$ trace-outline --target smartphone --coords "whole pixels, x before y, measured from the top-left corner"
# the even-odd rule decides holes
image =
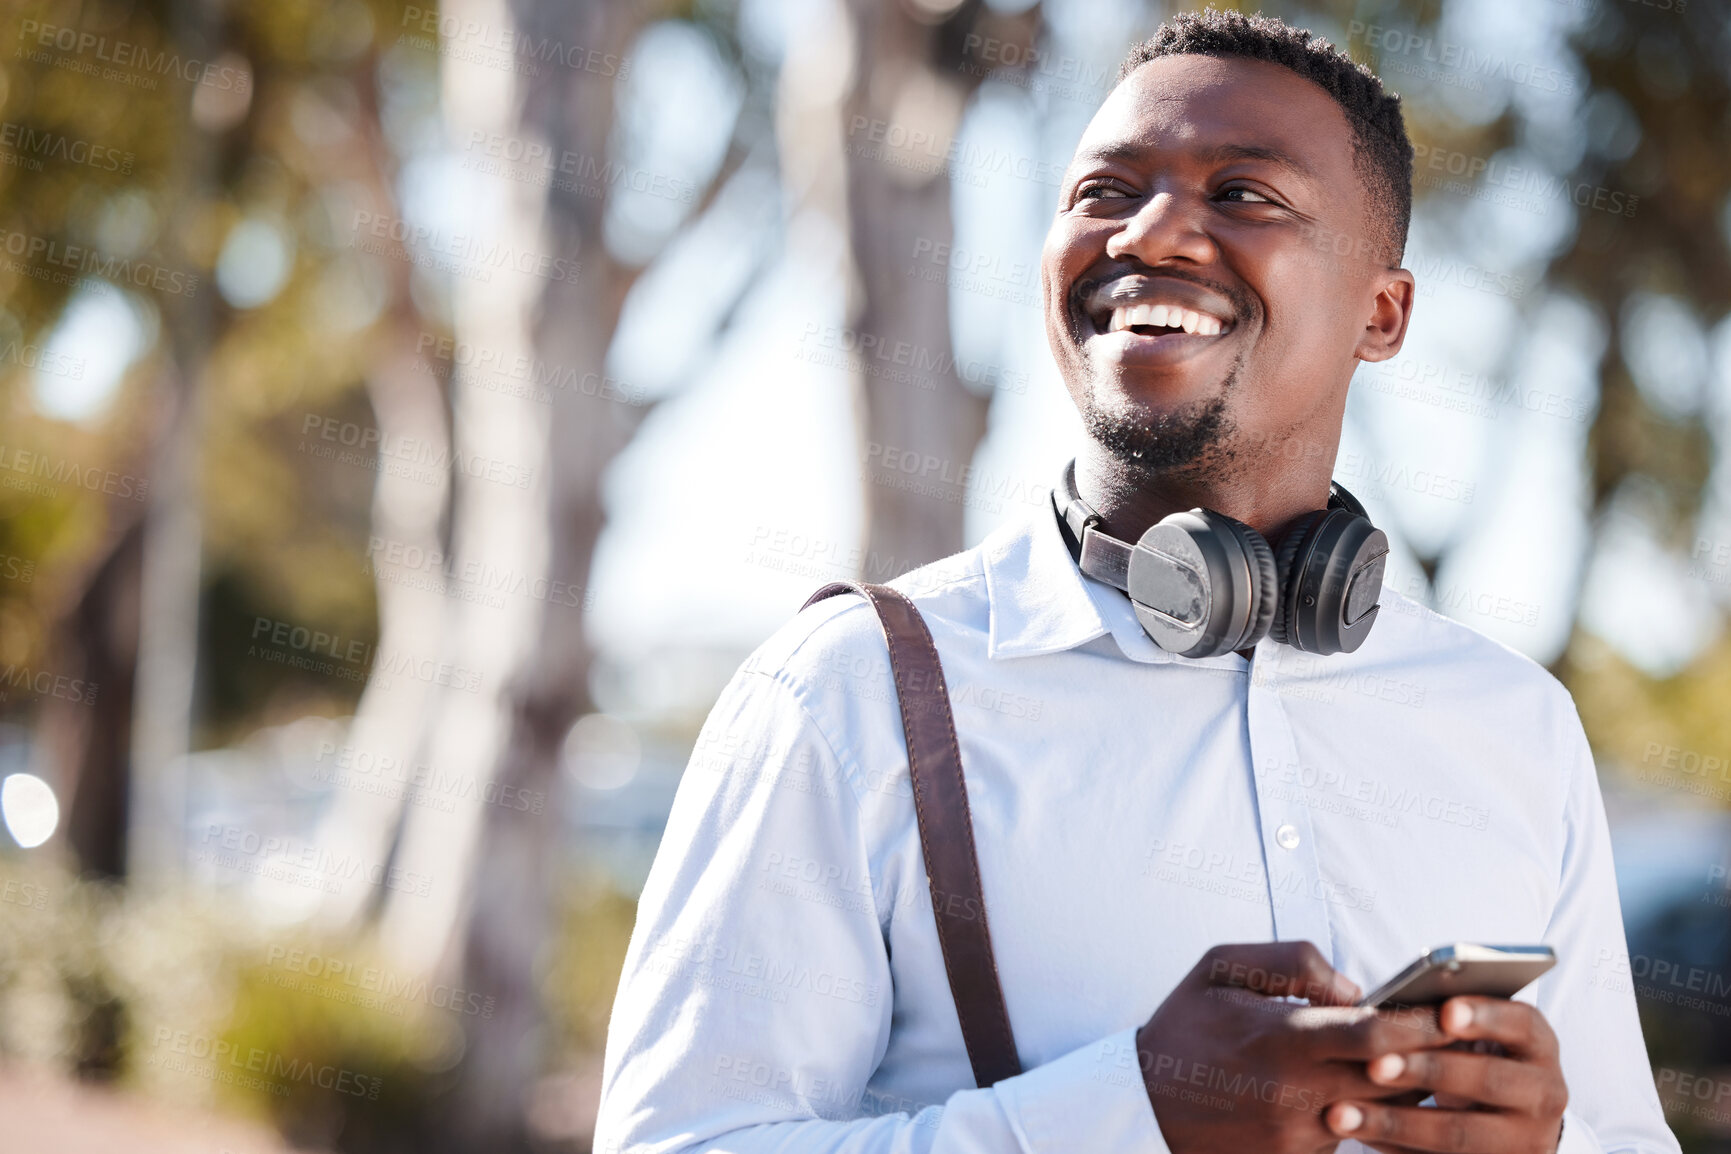
[[[1557,964],[1554,951],[1547,945],[1486,945],[1457,943],[1431,950],[1361,1000],[1358,1005],[1367,1007],[1420,1006],[1436,1005],[1456,995],[1483,995],[1509,998]]]

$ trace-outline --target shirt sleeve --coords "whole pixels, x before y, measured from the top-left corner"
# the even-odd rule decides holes
[[[873,884],[855,785],[783,673],[757,671],[748,664],[729,684],[709,716],[684,775],[642,897],[610,1023],[594,1149],[598,1152],[929,1152],[933,1154],[1166,1152],[1137,1064],[1133,1030],[1104,1038],[988,1089],[963,1088],[936,1102],[913,1101],[870,1085],[893,1029],[894,993],[880,902]]]
[[[1537,988],[1536,1003],[1558,1036],[1569,1099],[1558,1154],[1679,1152],[1679,1143],[1667,1127],[1655,1087],[1628,974],[1628,954],[1604,807],[1595,765],[1577,714],[1571,705],[1563,712],[1561,741],[1570,773],[1563,820],[1565,841],[1559,895],[1545,939],[1556,951],[1559,963]]]

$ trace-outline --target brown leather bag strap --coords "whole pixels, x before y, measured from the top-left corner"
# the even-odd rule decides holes
[[[868,598],[883,628],[902,714],[916,813],[941,949],[965,1044],[979,1088],[1022,1073],[991,945],[961,758],[940,661],[928,629],[912,600],[886,586],[861,582],[835,582],[814,593],[805,606],[841,593],[856,592]]]

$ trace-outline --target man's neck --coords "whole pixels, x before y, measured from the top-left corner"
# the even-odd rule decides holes
[[[1077,456],[1076,479],[1079,494],[1102,516],[1102,529],[1110,536],[1134,543],[1146,529],[1172,513],[1202,506],[1248,524],[1269,539],[1275,541],[1296,518],[1326,506],[1330,477],[1329,469],[1313,460],[1236,463],[1208,470],[1155,471],[1129,465],[1090,440]]]

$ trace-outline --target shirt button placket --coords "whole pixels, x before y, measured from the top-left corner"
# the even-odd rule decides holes
[[[1275,936],[1281,941],[1310,940],[1327,956],[1332,957],[1332,934],[1325,888],[1321,883],[1310,811],[1298,792],[1279,788],[1279,768],[1299,762],[1290,722],[1276,689],[1278,658],[1269,652],[1271,641],[1258,645],[1246,685],[1250,767],[1256,798]]]

